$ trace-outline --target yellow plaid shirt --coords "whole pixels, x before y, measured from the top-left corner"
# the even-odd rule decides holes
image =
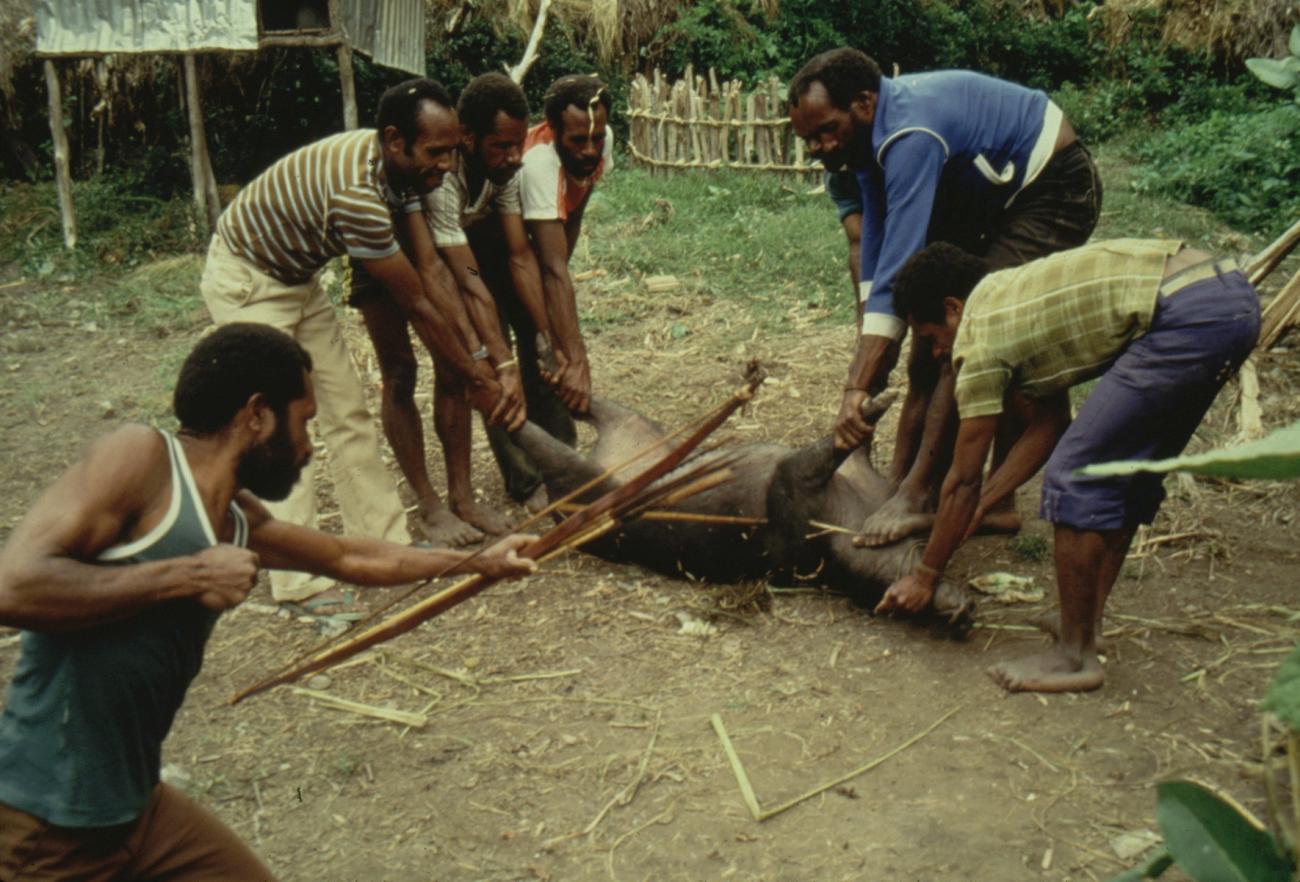
[[[969,295],[953,345],[952,362],[956,375],[955,397],[961,419],[1002,413],[1005,392],[1013,386],[1031,398],[1039,398],[1100,375],[1127,344],[1148,330],[1167,258],[1181,248],[1181,241],[1121,239],[1098,242],[1049,256],[1021,266],[989,274]]]

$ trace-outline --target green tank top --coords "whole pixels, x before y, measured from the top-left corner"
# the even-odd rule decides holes
[[[104,827],[130,822],[139,816],[159,779],[162,744],[191,682],[200,670],[205,644],[219,615],[192,599],[178,599],[147,608],[129,619],[61,635],[23,631],[20,657],[0,719],[0,802],[62,827]],[[186,556],[217,544],[181,446],[173,436],[163,432],[171,464],[171,502],[163,520],[143,538],[104,550],[97,561],[106,567]],[[236,545],[245,546],[248,529],[242,511],[232,502]]]

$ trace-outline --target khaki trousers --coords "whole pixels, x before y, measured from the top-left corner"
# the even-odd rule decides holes
[[[295,338],[311,356],[318,409],[318,428],[330,457],[330,470],[345,532],[405,544],[410,542],[404,513],[393,479],[380,458],[379,438],[332,306],[316,278],[299,285],[285,285],[233,253],[218,234],[213,236],[199,288],[215,323],[252,322],[273,326]],[[316,526],[315,463],[309,463],[296,487],[285,501],[266,505],[274,517],[291,523]],[[329,581],[276,570],[271,574],[272,594],[277,601],[301,600],[328,588]]]
[[[274,876],[253,852],[205,808],[168,784],[157,785],[140,817],[133,822],[108,828],[60,828],[0,803],[0,882],[182,882],[274,882]]]

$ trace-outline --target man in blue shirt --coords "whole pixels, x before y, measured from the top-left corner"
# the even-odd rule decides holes
[[[858,342],[835,425],[835,444],[843,450],[862,444],[872,429],[859,417],[863,399],[883,388],[897,359],[905,326],[892,311],[892,278],[908,257],[932,241],[948,241],[982,257],[992,269],[1000,269],[1085,243],[1100,216],[1101,184],[1095,165],[1058,107],[1044,93],[969,71],[942,71],[885,78],[874,60],[857,50],[841,48],[816,56],[793,78],[788,95],[793,128],[829,171],[851,170],[857,174],[862,210],[859,295],[863,311]],[[929,527],[934,516],[926,511],[942,467],[951,453],[951,428],[955,425],[951,368],[935,359],[927,347],[913,347],[908,364],[909,389],[900,417],[892,470],[897,494],[862,526],[861,542],[880,545]],[[1013,510],[987,516],[985,526],[1017,527]],[[995,464],[1017,434],[1009,419],[1005,438],[994,449]]]

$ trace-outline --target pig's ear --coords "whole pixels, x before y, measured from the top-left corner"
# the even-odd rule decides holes
[[[873,397],[864,400],[860,408],[861,417],[869,424],[873,425],[882,417],[897,398],[897,390],[889,389]]]

